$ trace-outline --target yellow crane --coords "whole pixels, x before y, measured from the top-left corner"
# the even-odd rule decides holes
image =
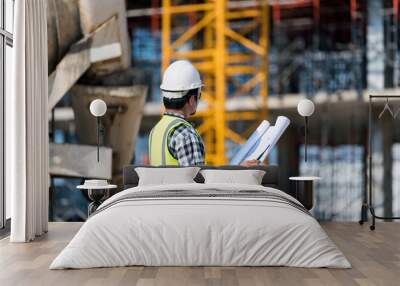
[[[204,139],[206,150],[206,163],[216,165],[227,164],[227,144],[228,140],[241,144],[245,142],[246,138],[267,115],[268,81],[269,3],[265,0],[243,1],[209,0],[195,4],[177,4],[172,0],[162,0],[162,67],[164,71],[172,61],[179,59],[186,59],[191,61],[201,72],[205,85],[202,97],[208,107],[195,115],[201,120],[201,124],[197,129]],[[228,100],[233,98],[228,93],[241,102],[239,97],[244,97],[254,103],[254,108],[244,109],[239,108],[228,109],[227,104]],[[236,121],[252,121],[246,131],[238,132],[233,129]],[[233,48],[232,43],[239,44],[240,49]],[[245,81],[237,81],[241,77],[245,77]]]

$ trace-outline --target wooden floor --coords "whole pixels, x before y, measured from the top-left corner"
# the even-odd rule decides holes
[[[7,237],[0,241],[0,286],[35,285],[69,286],[82,285],[138,285],[142,286],[159,285],[175,286],[180,285],[254,285],[258,286],[265,285],[380,285],[388,286],[393,285],[400,285],[400,223],[379,223],[375,232],[369,230],[368,225],[360,226],[355,223],[333,223],[323,224],[324,228],[350,261],[354,268],[348,270],[330,269],[311,269],[280,267],[132,267],[77,270],[48,270],[49,264],[68,242],[80,227],[81,223],[51,223],[49,233],[43,237],[31,243],[25,244],[10,244]]]

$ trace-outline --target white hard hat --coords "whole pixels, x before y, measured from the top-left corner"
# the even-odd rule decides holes
[[[163,77],[162,83],[160,87],[163,92],[163,97],[174,98],[178,98],[182,97],[186,94],[188,90],[199,88],[203,86],[199,73],[195,67],[188,61],[184,60],[178,60],[171,64],[165,71]]]

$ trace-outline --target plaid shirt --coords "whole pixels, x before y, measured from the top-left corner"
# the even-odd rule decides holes
[[[179,166],[198,165],[204,165],[205,161],[205,156],[204,145],[201,137],[197,133],[194,128],[183,124],[181,124],[176,128],[172,131],[170,136],[168,139],[168,146],[169,150],[174,157],[179,161]],[[186,120],[184,116],[182,115],[170,112],[165,112],[164,114],[178,117],[182,118]]]

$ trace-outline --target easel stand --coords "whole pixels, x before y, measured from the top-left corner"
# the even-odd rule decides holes
[[[372,135],[373,131],[372,124],[372,106],[373,102],[372,102],[374,98],[384,99],[388,100],[390,98],[395,98],[400,99],[400,95],[386,95],[388,96],[382,95],[383,96],[375,95],[369,95],[369,112],[368,135],[368,189],[369,190],[365,189],[363,199],[363,204],[361,210],[361,218],[359,222],[360,225],[368,221],[367,212],[370,211],[372,219],[372,223],[370,226],[370,230],[375,230],[375,219],[388,220],[395,220],[400,219],[400,217],[391,217],[377,216],[375,213],[375,209],[373,203],[373,199],[372,192],[373,194],[372,173]]]

